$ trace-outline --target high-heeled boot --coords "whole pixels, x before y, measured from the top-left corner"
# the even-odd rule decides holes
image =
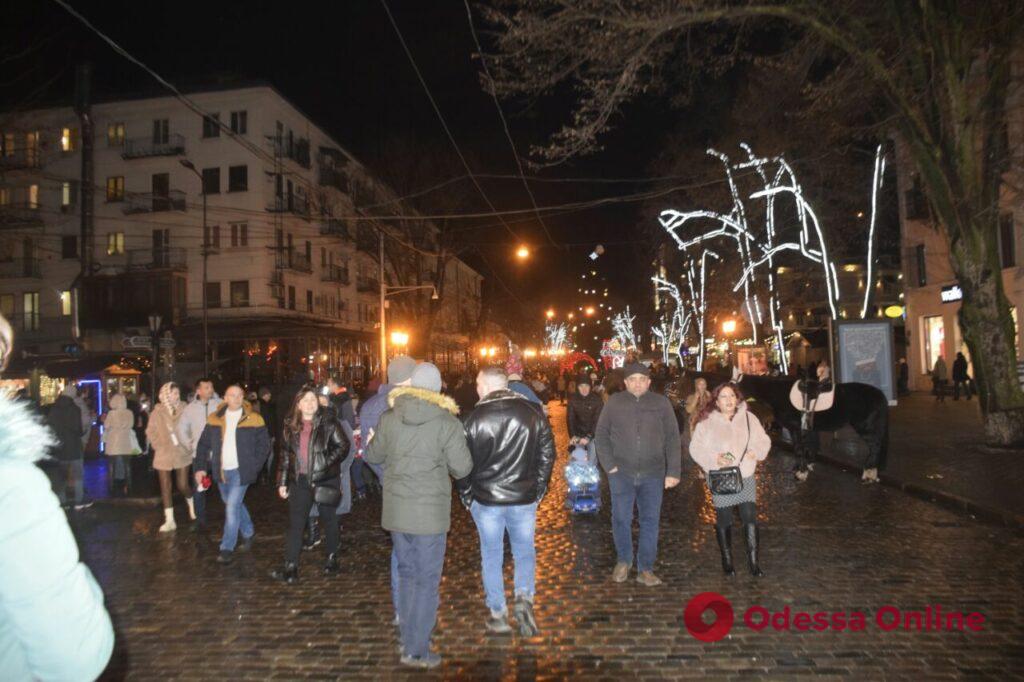
[[[328,576],[337,574],[340,570],[340,563],[338,553],[335,552],[328,555],[327,559],[323,568],[323,574]]]
[[[284,582],[290,585],[296,584],[299,581],[297,563],[295,562],[286,561],[281,568],[272,570],[270,574],[271,578]]]
[[[722,568],[725,575],[730,577],[736,575],[733,564],[731,538],[732,530],[731,526],[720,527],[716,526],[716,535],[721,555]]]
[[[748,558],[748,562],[751,574],[755,577],[763,577],[764,573],[759,566],[758,560],[759,538],[757,524],[746,524],[744,527],[745,536]]]

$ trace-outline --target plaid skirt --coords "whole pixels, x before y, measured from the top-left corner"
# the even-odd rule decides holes
[[[754,475],[742,479],[743,484],[741,489],[738,493],[721,495],[712,493],[712,500],[714,508],[726,508],[738,505],[747,502],[756,503],[756,483]]]

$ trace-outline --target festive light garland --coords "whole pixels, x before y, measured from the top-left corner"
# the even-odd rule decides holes
[[[865,291],[861,314],[862,319],[866,318],[871,294],[873,290],[872,283],[873,275],[875,231],[877,208],[877,195],[883,184],[886,160],[882,152],[882,145],[878,145],[876,152],[872,185],[871,213],[868,240]]]
[[[566,350],[568,338],[568,329],[566,323],[548,323],[545,327],[545,342],[549,353],[556,353]]]
[[[662,341],[662,350],[664,362],[668,363],[669,348],[676,343],[681,368],[683,364],[683,349],[689,330],[692,317],[686,306],[677,286],[659,277],[651,277],[658,291],[663,291],[669,294],[675,302],[675,309],[668,320],[663,317],[658,328],[652,328],[652,333]]]
[[[630,314],[629,306],[627,305],[625,311],[614,315],[612,319],[612,326],[613,334],[623,348],[628,350],[638,348],[638,344],[633,329],[633,324],[636,318]]]

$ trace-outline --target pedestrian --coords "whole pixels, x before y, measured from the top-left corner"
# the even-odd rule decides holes
[[[931,373],[933,384],[933,391],[936,397],[936,402],[945,402],[945,389],[948,382],[948,372],[946,362],[941,354],[937,359],[934,365]]]
[[[632,524],[635,505],[638,510],[639,528],[637,555],[637,581],[646,586],[657,586],[663,583],[653,572],[657,551],[660,516],[663,491],[679,484],[681,469],[681,445],[679,431],[671,404],[665,396],[650,391],[649,369],[640,363],[633,363],[623,368],[625,390],[610,395],[599,417],[596,433],[597,455],[608,476],[612,505],[612,523],[617,562],[612,574],[613,581],[621,583],[626,580],[633,561]]]
[[[958,352],[952,365],[953,397],[954,401],[959,400],[960,387],[963,386],[967,401],[971,400],[972,394],[971,380],[968,374],[968,363],[963,353]]]
[[[275,454],[278,450],[282,425],[278,420],[276,406],[273,401],[272,391],[266,386],[261,386],[258,391],[258,410],[267,428],[270,439],[271,450],[264,471],[267,481],[273,477],[275,469]]]
[[[697,377],[694,382],[694,392],[685,398],[685,410],[688,415],[688,432],[691,439],[696,425],[696,424],[706,406],[707,406],[711,399],[711,395],[707,388],[707,381],[702,377]]]
[[[273,578],[291,584],[298,583],[298,566],[304,532],[312,505],[319,505],[319,517],[326,540],[327,558],[323,570],[323,575],[335,575],[340,567],[338,555],[340,542],[338,517],[334,512],[341,499],[341,463],[354,452],[353,445],[331,412],[319,404],[315,385],[307,384],[298,391],[283,426],[280,464],[277,476],[278,495],[289,502],[289,525],[286,537],[284,566],[270,574]]]
[[[255,483],[269,455],[269,436],[262,418],[243,398],[243,390],[239,384],[232,384],[226,390],[223,403],[211,414],[197,444],[194,467],[197,484],[209,473],[216,482],[225,506],[225,520],[218,561],[223,564],[231,563],[240,533],[241,539],[240,551],[247,551],[251,549],[255,533],[254,525],[244,502],[244,496],[249,486]]]
[[[412,667],[433,668],[440,664],[441,657],[429,649],[430,636],[435,624],[439,598],[439,590],[451,513],[451,478],[461,479],[469,475],[473,466],[462,425],[456,417],[458,408],[452,399],[439,393],[441,383],[439,370],[432,363],[421,363],[412,373],[411,386],[392,389],[388,397],[391,408],[383,414],[366,451],[367,463],[382,465],[384,474],[382,526],[391,533],[398,560],[399,581],[397,586],[401,643],[401,664]]]
[[[596,445],[594,438],[600,413],[604,405],[603,401],[592,389],[591,379],[584,373],[575,381],[576,391],[569,400],[567,412],[567,423],[570,445],[579,445],[586,448],[588,453],[588,463],[593,464],[597,462]]]
[[[470,511],[478,530],[481,550],[481,570],[486,603],[491,615],[485,625],[491,633],[510,633],[503,575],[504,539],[507,530],[514,561],[514,616],[523,637],[536,636],[539,632],[533,612],[535,591],[536,553],[534,542],[537,507],[547,490],[555,458],[552,431],[541,407],[508,389],[508,377],[500,367],[481,369],[477,379],[479,402],[464,421],[466,436],[473,463],[473,474],[459,483],[460,495]]]
[[[898,371],[898,395],[903,396],[909,394],[909,367],[906,358],[901,357],[899,360]]]
[[[476,403],[479,399],[476,390],[475,377],[471,372],[466,372],[460,380],[459,384],[454,393],[453,397],[458,405],[461,414],[467,414],[474,408]]]
[[[153,467],[158,473],[165,520],[159,532],[171,532],[177,528],[174,516],[172,494],[172,471],[179,491],[186,501],[190,519],[195,521],[196,517],[189,481],[188,469],[192,462],[192,457],[178,435],[178,426],[185,407],[180,398],[180,389],[175,382],[167,382],[159,389],[159,403],[153,410],[147,426],[147,436],[154,452]]]
[[[52,454],[59,462],[56,479],[58,497],[64,507],[70,506],[67,500],[67,489],[70,484],[74,489],[73,505],[75,510],[83,510],[92,505],[92,501],[86,500],[84,494],[84,473],[83,420],[81,410],[76,403],[77,391],[75,384],[69,381],[49,409],[46,420],[47,424],[57,438],[57,445]]]
[[[567,395],[567,384],[565,374],[560,372],[557,377],[556,384],[560,405],[566,405]]]
[[[105,416],[102,433],[103,452],[110,463],[112,494],[127,496],[130,490],[131,476],[131,457],[142,454],[133,429],[134,416],[127,407],[127,401],[124,395],[115,394],[109,398],[109,410]]]
[[[756,577],[764,576],[758,561],[759,540],[756,519],[756,487],[755,472],[757,463],[766,459],[771,447],[771,442],[758,419],[749,412],[738,387],[734,384],[726,383],[717,387],[711,394],[712,400],[702,411],[690,445],[690,456],[706,473],[726,467],[739,467],[743,485],[738,493],[718,494],[712,491],[712,500],[716,513],[716,535],[720,550],[723,570],[727,576],[735,575],[732,560],[731,532],[733,515],[733,508],[737,508],[743,524],[750,573]]]
[[[215,412],[222,402],[221,398],[216,394],[212,379],[206,377],[202,377],[195,382],[193,399],[184,409],[178,425],[178,437],[188,452],[193,469],[193,475],[196,470],[195,463],[196,452],[200,437],[211,415]],[[207,489],[198,480],[193,492],[194,513],[196,517],[195,530],[205,530],[207,522],[206,508],[207,498]]]
[[[508,378],[508,388],[522,395],[529,400],[543,406],[543,403],[534,390],[528,384],[523,381],[523,371],[522,362],[519,356],[514,354],[509,356],[504,367]]]

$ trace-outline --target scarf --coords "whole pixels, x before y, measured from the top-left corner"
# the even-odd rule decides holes
[[[180,394],[177,400],[171,403],[171,392],[174,387],[173,382],[167,382],[160,388],[158,396],[159,398],[159,402],[165,406],[173,417],[181,407]]]

